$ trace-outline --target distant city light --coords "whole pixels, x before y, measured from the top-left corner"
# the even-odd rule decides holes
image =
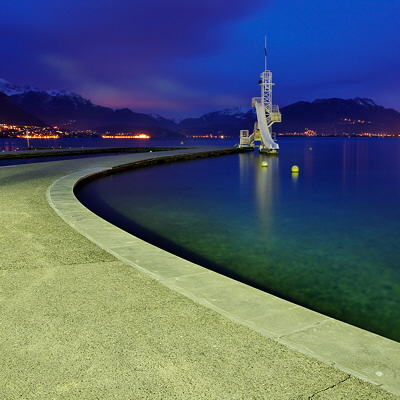
[[[209,134],[199,134],[195,135],[191,135],[186,137],[197,138],[211,138],[218,139],[231,138],[232,136],[223,135]]]
[[[59,139],[60,137],[59,135],[55,135],[39,134],[25,134],[21,135],[17,135],[15,136],[19,138],[30,139]]]
[[[29,139],[55,139],[64,138],[87,137],[99,137],[107,139],[151,139],[150,135],[146,133],[128,134],[124,133],[108,134],[101,135],[93,130],[85,130],[79,131],[60,129],[57,127],[44,127],[20,125],[0,123],[0,137],[5,138],[12,138],[10,137]],[[342,129],[336,133],[319,131],[311,129],[305,128],[301,131],[287,132],[279,132],[276,136],[313,136],[322,137],[326,136],[345,137],[361,137],[400,138],[400,128],[399,133],[377,132],[367,132],[369,131],[354,132],[351,126],[354,126],[353,121],[348,119],[340,119],[346,122],[342,124]],[[218,139],[237,138],[220,131],[215,133],[186,135],[186,137],[195,138],[205,138]],[[358,123],[370,124],[370,121],[356,121],[357,125]]]
[[[127,135],[121,134],[118,134],[114,135],[103,135],[100,137],[107,139],[150,139],[151,137],[149,135],[145,134]]]

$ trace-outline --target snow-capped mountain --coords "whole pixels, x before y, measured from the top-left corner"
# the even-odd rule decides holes
[[[365,98],[356,97],[358,98],[353,99],[356,104],[364,106],[369,106],[374,107],[378,105],[371,99]]]
[[[84,99],[79,95],[70,91],[64,90],[50,90],[44,91],[36,87],[32,86],[21,86],[15,85],[5,80],[0,78],[0,91],[8,96],[18,95],[23,94],[30,92],[37,92],[46,93],[52,97],[61,96],[74,97],[80,99]]]
[[[114,126],[122,126],[128,131],[135,127],[159,127],[166,128],[160,133],[168,136],[172,134],[170,131],[177,127],[174,122],[161,117],[154,118],[149,115],[141,113],[136,113],[128,109],[124,109],[114,110],[110,108],[96,105],[89,100],[84,98],[80,95],[66,90],[50,90],[46,91],[30,86],[19,87],[0,78],[0,91],[8,95],[11,102],[15,105],[45,121],[53,126],[60,126],[69,129],[98,129],[101,131]]]
[[[10,96],[23,93],[30,91],[38,91],[40,90],[32,86],[27,86],[23,87],[12,84],[9,82],[5,80],[0,78],[0,91],[8,96]]]
[[[7,95],[9,100],[15,105],[51,125],[61,126],[70,129],[95,129],[99,132],[109,131],[130,132],[135,128],[149,128],[163,136],[182,135],[201,135],[216,134],[230,136],[238,136],[241,129],[247,129],[252,131],[256,117],[255,109],[248,107],[236,107],[207,113],[197,118],[188,118],[178,121],[165,118],[157,114],[146,114],[134,112],[126,108],[115,110],[97,105],[77,94],[66,90],[53,90],[43,91],[37,88],[30,86],[19,87],[0,78],[0,91]],[[312,102],[298,102],[282,108],[282,122],[274,125],[274,131],[282,133],[289,132],[302,132],[308,129],[314,130],[319,134],[338,134],[370,132],[371,133],[391,133],[398,134],[400,130],[400,113],[392,109],[388,109],[378,105],[371,99],[357,97],[353,99],[341,99],[337,98],[319,99]]]
[[[249,113],[249,112],[254,114],[255,116],[255,108],[249,107],[239,106],[219,111],[206,114],[207,115],[217,115],[217,114],[221,116],[232,116],[238,119],[243,119],[243,117]]]

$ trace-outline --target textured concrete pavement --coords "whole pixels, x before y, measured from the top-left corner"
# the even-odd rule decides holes
[[[331,345],[327,355],[318,359],[298,350],[313,338],[312,334],[304,337],[296,349],[290,348],[277,338],[271,338],[260,329],[251,329],[249,324],[242,323],[246,316],[236,319],[217,311],[215,306],[196,300],[204,295],[184,296],[185,290],[171,290],[173,286],[154,278],[156,272],[145,273],[128,262],[104,250],[63,221],[49,205],[47,193],[50,186],[64,176],[90,168],[109,167],[155,156],[147,153],[19,165],[0,168],[1,259],[0,264],[0,399],[88,399],[366,399],[398,399],[390,382],[383,382],[384,388],[356,377],[357,373],[329,365],[330,354],[339,343]],[[158,259],[157,264],[164,263],[166,271],[173,271],[179,260],[154,252],[142,257],[143,244],[131,237],[123,249],[134,257],[138,265],[151,271],[152,259]],[[115,229],[105,227],[108,238],[112,243]],[[383,339],[396,353],[399,344]],[[231,292],[240,294],[243,289],[241,284]],[[203,287],[200,274],[197,278],[199,291]],[[323,334],[329,345],[329,330]],[[224,291],[217,285],[218,292]]]

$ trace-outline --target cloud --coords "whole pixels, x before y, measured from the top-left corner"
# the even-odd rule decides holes
[[[8,34],[14,45],[13,56],[18,64],[28,59],[32,73],[26,76],[34,76],[34,71],[42,71],[35,80],[29,83],[41,86],[65,85],[67,89],[79,91],[79,87],[114,86],[116,91],[126,88],[143,96],[144,82],[148,82],[148,90],[152,92],[156,81],[160,84],[160,97],[166,90],[164,82],[168,82],[168,89],[173,97],[179,93],[186,99],[194,97],[202,88],[189,82],[190,68],[182,75],[176,74],[173,69],[186,62],[201,61],[224,52],[229,33],[223,30],[232,23],[256,12],[260,6],[266,4],[265,0],[255,0],[251,2],[240,0],[223,1],[215,0],[169,0],[116,0],[112,2],[108,0],[21,0],[17,2],[8,2],[6,6],[8,17],[0,29],[1,33]],[[12,73],[6,78],[13,80]]]
[[[397,80],[399,57],[396,51],[400,42],[400,26],[396,20],[400,7],[400,3],[394,1],[382,2],[375,0],[325,0],[304,0],[299,8],[299,0],[254,0],[250,2],[242,0],[84,0],[21,0],[2,2],[0,12],[5,15],[0,26],[0,53],[5,61],[1,67],[1,77],[17,84],[28,84],[47,89],[55,88],[72,90],[102,105],[140,107],[143,112],[146,107],[157,106],[156,110],[147,110],[161,113],[192,109],[194,113],[215,108],[225,108],[235,102],[239,105],[248,104],[250,98],[259,92],[257,81],[263,66],[263,37],[268,34],[268,66],[273,70],[275,83],[274,96],[285,104],[308,97],[351,96],[373,96],[373,92],[390,95],[388,82]]]

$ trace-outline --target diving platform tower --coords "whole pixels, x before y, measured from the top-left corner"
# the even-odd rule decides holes
[[[239,147],[253,149],[258,146],[261,153],[277,154],[279,146],[276,140],[275,136],[272,132],[272,125],[276,122],[281,122],[281,114],[277,105],[272,105],[272,87],[275,83],[272,83],[272,72],[266,69],[266,47],[265,45],[265,70],[260,76],[261,97],[256,97],[252,98],[252,105],[256,110],[257,120],[254,125],[253,133],[250,136],[248,130],[241,130]]]

